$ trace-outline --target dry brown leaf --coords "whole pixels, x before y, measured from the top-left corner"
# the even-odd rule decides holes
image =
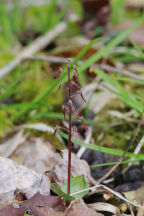
[[[47,207],[35,207],[37,208],[39,212],[38,216],[40,215],[41,216],[60,216],[60,214],[59,214],[51,208]],[[35,215],[37,216],[38,215],[34,214]]]
[[[27,198],[30,198],[39,191],[41,194],[45,195],[49,195],[50,191],[50,182],[48,177],[44,175],[36,173],[36,172],[21,165],[19,165],[15,162],[9,159],[2,157],[0,157],[0,204],[2,205],[13,200],[14,200],[14,192],[17,188],[18,189],[23,193],[25,194]]]
[[[59,215],[55,212],[58,211],[63,211],[65,210],[65,206],[63,203],[63,202],[60,197],[52,196],[44,196],[39,193],[38,193],[30,199],[25,201],[23,204],[22,202],[22,206],[18,208],[14,208],[12,204],[1,208],[0,211],[0,215],[5,216],[23,216],[26,211],[30,210],[33,215],[36,216],[55,216]]]
[[[75,177],[77,176],[84,175],[85,179],[89,185],[92,185],[96,183],[94,179],[92,177],[90,173],[90,169],[86,161],[85,160],[81,160],[73,153],[72,152],[71,165],[71,177]],[[55,182],[59,185],[62,185],[66,183],[67,181],[67,174],[68,156],[68,152],[67,150],[63,150],[62,152],[63,154],[63,158],[61,163],[57,164],[53,170],[52,175],[54,182]]]
[[[103,216],[103,214],[101,214],[92,209],[88,208],[82,199],[78,199],[76,200],[70,204],[70,205],[66,210],[62,216]]]
[[[58,216],[58,213],[51,208],[47,207],[38,207],[36,206],[31,208],[31,209],[29,208],[27,209],[23,207],[19,208],[15,208],[10,205],[9,206],[5,206],[7,207],[0,210],[0,214],[3,216],[24,216],[24,214],[28,212],[30,209],[30,213],[31,211],[32,215],[37,216]]]

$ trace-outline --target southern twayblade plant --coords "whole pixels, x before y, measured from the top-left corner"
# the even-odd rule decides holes
[[[72,141],[72,137],[73,133],[78,132],[76,126],[72,126],[72,115],[76,114],[75,113],[75,109],[72,101],[72,97],[77,94],[79,94],[84,102],[86,102],[84,98],[82,93],[81,88],[77,82],[76,82],[78,75],[77,70],[75,65],[71,66],[70,67],[71,59],[69,59],[68,62],[67,67],[67,71],[65,71],[60,67],[59,69],[60,77],[61,73],[66,73],[68,77],[68,82],[66,83],[60,83],[60,84],[56,93],[57,94],[61,87],[65,87],[67,91],[68,97],[68,101],[66,105],[62,105],[62,111],[65,121],[65,117],[66,113],[68,114],[69,118],[69,124],[68,129],[64,127],[56,126],[54,132],[51,137],[50,142],[50,144],[53,140],[58,129],[59,130],[65,130],[68,134],[68,179],[67,194],[70,195],[70,187],[71,169],[71,155]],[[87,130],[87,127],[82,116],[77,116],[77,119],[81,121],[85,129]],[[76,91],[74,92],[76,93],[72,93],[72,86],[75,86]]]

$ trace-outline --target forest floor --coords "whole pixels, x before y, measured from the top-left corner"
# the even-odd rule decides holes
[[[144,216],[144,210],[144,123],[143,119],[144,111],[144,20],[143,12],[144,8],[144,1],[98,0],[80,0],[26,1],[7,0],[0,5],[0,114],[0,216],[70,216],[129,215]],[[70,194],[67,194],[68,170],[68,148],[70,114],[72,114],[71,129],[72,142],[71,175],[71,181]],[[69,95],[69,79],[67,75],[68,69],[71,75],[71,81],[70,85],[71,95]]]

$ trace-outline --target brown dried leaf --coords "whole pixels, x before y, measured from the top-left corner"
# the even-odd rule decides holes
[[[103,214],[101,214],[92,209],[88,208],[82,199],[78,199],[73,202],[71,204],[66,210],[62,216],[103,216]]]
[[[39,212],[38,216],[40,215],[41,216],[41,215],[44,216],[60,216],[58,213],[51,208],[47,207],[35,207],[37,208]],[[34,215],[36,215],[35,213]]]
[[[59,215],[55,212],[58,211],[63,211],[65,210],[65,206],[63,203],[63,202],[60,197],[52,196],[44,196],[39,193],[38,193],[30,199],[25,201],[22,206],[23,207],[18,208],[14,208],[12,204],[1,208],[0,211],[0,215],[5,216],[23,216],[26,211],[29,210],[36,216],[55,216]]]
[[[71,165],[72,163],[71,170],[71,176],[72,178],[77,176],[84,175],[85,179],[89,185],[92,185],[96,183],[94,179],[92,177],[90,173],[90,169],[86,161],[85,160],[81,160],[73,153],[72,152]],[[67,174],[68,156],[68,152],[67,150],[63,150],[62,153],[63,153],[63,157],[62,162],[57,164],[53,170],[52,176],[54,181],[55,182],[59,185],[62,185],[66,183],[67,181]]]

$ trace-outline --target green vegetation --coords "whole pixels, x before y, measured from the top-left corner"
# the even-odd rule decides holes
[[[67,194],[67,184],[65,184],[60,187],[54,183],[53,185],[52,183],[51,189],[57,194],[62,196],[65,201],[70,201],[68,202],[72,201],[77,198],[81,198],[87,194],[89,192],[87,191],[73,195],[71,196]],[[77,176],[71,179],[71,185],[70,189],[71,193],[72,194],[77,192],[88,188],[88,185],[85,179],[84,180],[84,176]]]

